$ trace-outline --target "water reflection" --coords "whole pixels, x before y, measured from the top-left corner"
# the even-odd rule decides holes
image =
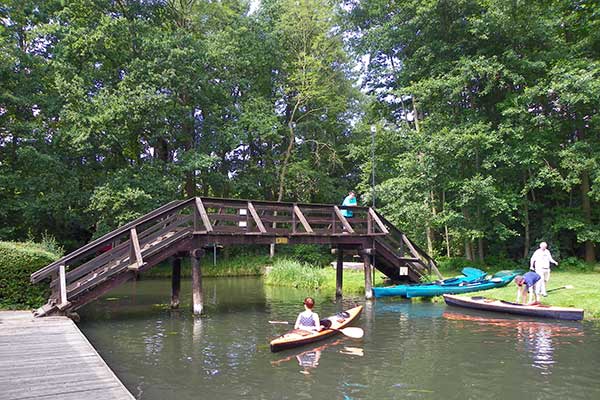
[[[555,362],[553,357],[554,349],[551,330],[549,326],[517,325],[517,337],[520,342],[522,342],[526,351],[533,358],[533,366],[541,369],[542,374],[550,374],[552,366]]]
[[[303,369],[300,373],[310,374],[310,370],[314,369],[318,367],[322,352],[326,349],[337,346],[346,341],[346,338],[342,338],[331,342],[305,350],[298,352],[275,361],[271,361],[271,365],[278,366],[290,360],[296,360]]]
[[[522,350],[532,358],[532,367],[540,369],[542,374],[551,374],[551,369],[556,362],[554,358],[554,352],[560,338],[571,338],[585,335],[580,323],[566,325],[560,322],[549,322],[527,321],[505,318],[488,318],[481,316],[450,312],[444,312],[442,316],[446,319],[461,322],[475,323],[479,328],[474,331],[488,333],[492,329],[497,336],[506,337],[515,336],[516,341],[519,345],[518,350]]]

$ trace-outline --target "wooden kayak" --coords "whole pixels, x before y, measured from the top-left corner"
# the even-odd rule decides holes
[[[481,310],[530,316],[533,317],[548,318],[566,320],[582,320],[584,315],[584,310],[576,308],[559,307],[543,305],[526,305],[499,300],[482,297],[467,297],[451,295],[444,295],[444,299],[448,305]]]
[[[313,332],[294,329],[278,337],[270,342],[270,348],[272,352],[276,352],[287,349],[298,347],[306,344],[325,339],[334,335],[339,334],[338,330],[346,327],[356,319],[362,310],[363,306],[357,306],[355,307],[327,318],[331,321],[331,327],[317,332]]]

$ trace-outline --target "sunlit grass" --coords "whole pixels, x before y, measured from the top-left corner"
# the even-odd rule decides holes
[[[336,276],[336,272],[334,268],[326,268],[316,267],[290,259],[279,259],[274,264],[272,268],[265,278],[265,284],[274,286],[291,287],[310,290],[318,290],[325,294],[332,294],[335,292]],[[364,274],[359,271],[345,270],[343,280],[343,292],[346,294],[356,294],[364,292]]]

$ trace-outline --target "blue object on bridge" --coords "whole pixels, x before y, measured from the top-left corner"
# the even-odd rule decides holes
[[[355,206],[357,205],[357,201],[356,197],[352,197],[348,196],[343,200],[342,206]],[[353,212],[350,210],[346,209],[342,209],[341,212],[344,217],[349,218],[353,217]]]

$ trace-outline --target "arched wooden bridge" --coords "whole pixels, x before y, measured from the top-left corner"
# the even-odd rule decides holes
[[[434,260],[417,246],[374,209],[367,207],[347,207],[324,204],[309,204],[196,197],[187,200],[173,201],[99,238],[32,274],[31,283],[49,281],[51,293],[47,303],[36,311],[35,316],[62,314],[73,311],[172,256],[177,256],[173,265],[173,306],[178,307],[180,266],[180,257],[186,253],[192,260],[193,300],[195,313],[202,312],[202,294],[200,260],[204,247],[215,244],[225,245],[248,244],[313,244],[330,245],[337,250],[337,296],[342,294],[342,259],[344,251],[358,251],[363,257],[365,268],[365,292],[367,298],[371,297],[371,270],[372,266],[393,280],[419,281],[422,276],[434,272],[439,275]],[[343,209],[353,212],[351,219],[344,216]]]

